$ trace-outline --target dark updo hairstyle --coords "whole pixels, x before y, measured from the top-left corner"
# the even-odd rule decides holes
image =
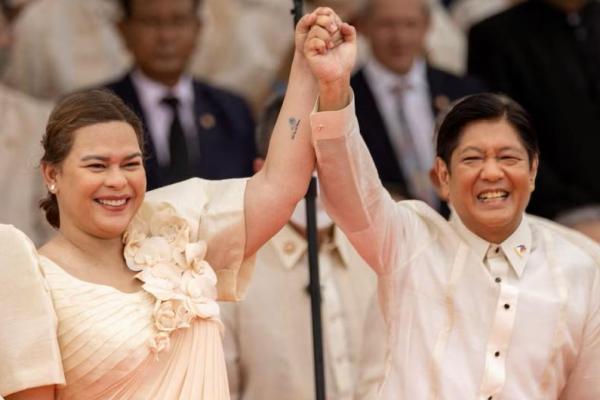
[[[488,121],[505,120],[514,128],[527,152],[530,166],[539,154],[538,140],[529,114],[516,102],[507,96],[493,93],[478,93],[458,100],[452,105],[442,119],[436,134],[436,148],[437,156],[444,160],[449,170],[452,153],[457,147],[466,126],[471,123],[481,121]]]
[[[43,147],[44,153],[41,159],[41,164],[49,164],[59,167],[67,157],[71,150],[75,138],[74,134],[78,129],[95,124],[117,121],[124,122],[130,125],[135,132],[138,143],[142,152],[144,148],[143,129],[141,121],[123,102],[119,97],[107,90],[90,90],[67,95],[58,102],[51,113],[41,142]],[[55,194],[48,192],[47,196],[40,201],[40,207],[45,213],[47,221],[55,228],[60,228],[60,219],[57,199]]]

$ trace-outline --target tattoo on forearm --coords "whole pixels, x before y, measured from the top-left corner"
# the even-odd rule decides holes
[[[288,119],[288,123],[291,130],[291,139],[294,140],[297,133],[299,124],[300,124],[300,119],[296,119],[295,117],[291,117]]]

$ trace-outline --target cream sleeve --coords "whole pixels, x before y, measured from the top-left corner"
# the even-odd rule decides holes
[[[0,281],[3,285],[0,300],[0,395],[6,395],[34,387],[65,383],[60,352],[57,339],[57,320],[50,295],[45,284],[44,278],[39,268],[36,250],[30,240],[20,231],[10,225],[0,225]]]
[[[206,240],[208,247],[206,258],[218,276],[218,300],[231,301],[240,300],[244,295],[254,268],[254,256],[244,260],[244,254],[246,238],[245,233],[244,197],[247,179],[234,179],[210,181],[197,178],[194,178],[151,191],[147,193],[146,200],[154,203],[167,202],[175,208],[178,214],[186,219],[191,227],[191,240]]]

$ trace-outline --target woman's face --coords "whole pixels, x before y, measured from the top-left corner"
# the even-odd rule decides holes
[[[47,183],[55,183],[60,215],[60,232],[71,232],[87,234],[98,238],[109,239],[121,237],[143,200],[146,188],[146,180],[141,151],[133,128],[128,123],[115,121],[86,126],[74,132],[74,141],[70,152],[60,167],[44,166],[44,174]]]

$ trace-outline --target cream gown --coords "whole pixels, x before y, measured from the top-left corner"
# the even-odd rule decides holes
[[[75,278],[49,259],[38,254],[26,236],[11,226],[0,225],[0,279],[7,289],[0,299],[0,394],[4,396],[24,389],[51,384],[57,384],[57,399],[194,399],[217,400],[230,398],[221,340],[222,330],[216,300],[237,300],[245,290],[253,265],[253,260],[243,260],[245,237],[243,206],[245,180],[209,181],[193,179],[150,192],[124,236],[126,261],[144,283],[143,289],[135,293],[123,293],[112,287],[86,282]]]

